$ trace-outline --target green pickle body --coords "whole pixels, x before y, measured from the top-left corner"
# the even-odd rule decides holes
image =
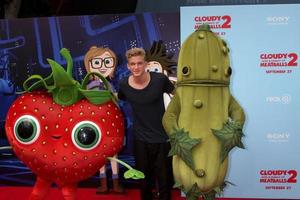
[[[173,155],[173,171],[175,181],[183,186],[185,190],[189,190],[196,183],[201,192],[206,193],[210,192],[217,187],[222,187],[227,172],[228,164],[228,156],[223,161],[220,156],[221,150],[221,144],[217,137],[213,134],[212,129],[220,130],[228,119],[244,124],[244,113],[242,109],[232,96],[229,89],[229,83],[231,72],[229,57],[229,50],[226,43],[218,36],[211,32],[209,28],[204,26],[193,33],[186,39],[181,48],[179,55],[177,74],[178,81],[175,94],[163,118],[163,124],[168,134],[172,134],[173,130],[183,128],[188,134],[190,138],[198,138],[202,141],[192,149],[192,157],[194,164],[194,169],[192,169],[177,155]]]

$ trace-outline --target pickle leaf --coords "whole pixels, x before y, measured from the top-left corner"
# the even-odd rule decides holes
[[[184,186],[180,183],[175,180],[175,185],[174,183],[173,188],[178,188],[182,191],[185,192]]]
[[[190,189],[186,194],[186,199],[189,200],[198,200],[199,198],[199,197],[204,195],[202,191],[199,188],[197,184],[198,183],[194,183],[192,187]]]
[[[212,129],[213,134],[214,134],[221,143],[221,153],[220,151],[221,162],[222,162],[227,158],[228,154],[233,148],[237,146],[238,147],[244,149],[244,146],[241,140],[244,135],[242,131],[242,126],[240,123],[233,121],[228,120],[224,125],[222,129],[218,130]]]
[[[197,145],[201,142],[201,139],[197,139],[191,138],[189,137],[188,132],[185,132],[184,129],[177,129],[179,130],[175,130],[170,136],[169,134],[169,139],[171,146],[168,157],[169,156],[178,155],[190,168],[194,170],[194,162],[192,156],[192,148]]]
[[[216,193],[215,190],[214,190],[210,191],[210,192],[203,195],[202,196],[203,200],[215,200]]]

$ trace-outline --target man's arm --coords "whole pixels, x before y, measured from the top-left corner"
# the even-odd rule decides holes
[[[165,83],[164,92],[165,92],[169,94],[173,94],[174,96],[175,92],[175,88],[174,85],[169,79],[166,75],[163,74],[164,78],[164,85]]]

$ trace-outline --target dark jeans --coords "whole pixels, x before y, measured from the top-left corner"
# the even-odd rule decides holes
[[[172,172],[171,157],[168,157],[168,153],[170,149],[170,143],[149,143],[135,139],[134,144],[134,153],[136,165],[136,168],[141,171],[145,173],[145,179],[141,179],[139,183],[141,192],[141,200],[152,200],[153,196],[152,192],[153,180],[156,180],[158,185],[159,200],[171,200],[171,189],[173,185],[173,177]]]

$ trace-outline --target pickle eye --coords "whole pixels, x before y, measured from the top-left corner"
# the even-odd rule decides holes
[[[40,134],[40,126],[38,120],[34,117],[30,115],[24,115],[17,119],[17,120],[14,127],[14,133],[16,138],[20,143],[25,144],[31,144],[36,141]]]
[[[227,67],[229,68],[225,69],[225,76],[229,77],[230,75],[231,77],[232,72],[232,68],[231,67]]]
[[[189,75],[191,70],[190,67],[186,66],[184,66],[182,70],[183,75]]]
[[[100,143],[101,139],[101,132],[99,126],[94,123],[90,121],[83,121],[77,124],[76,124],[72,131],[72,141],[76,147],[82,150],[90,150],[94,148]]]

